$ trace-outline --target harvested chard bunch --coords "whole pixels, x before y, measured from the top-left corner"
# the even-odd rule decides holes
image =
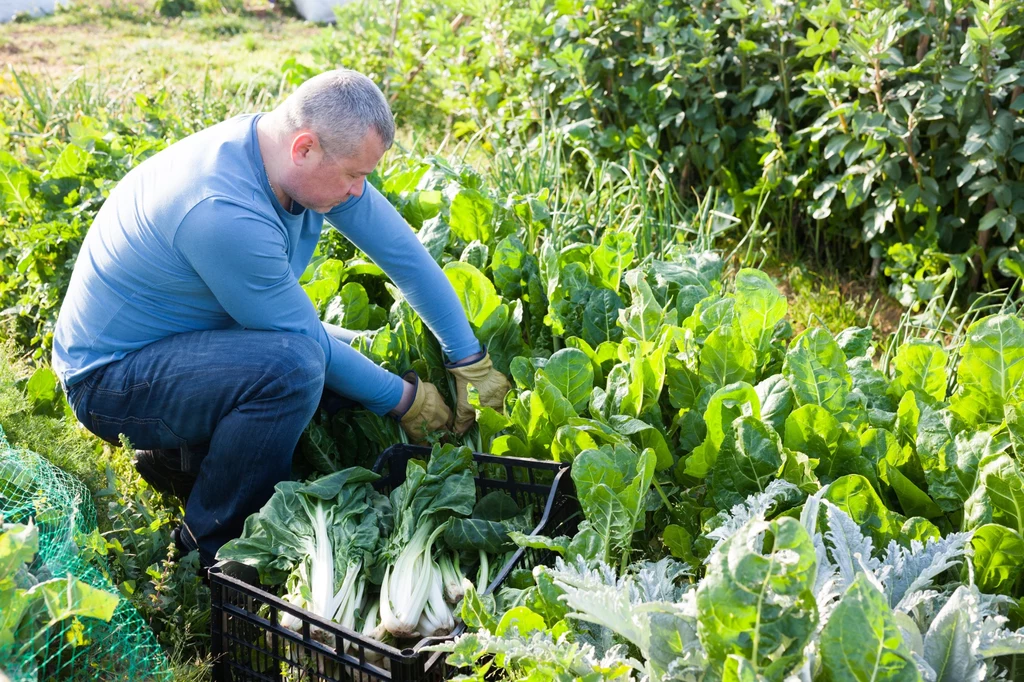
[[[352,629],[357,628],[357,613],[367,587],[368,568],[374,559],[382,533],[387,533],[390,516],[386,512],[386,500],[369,485],[379,475],[355,466],[305,485],[294,482],[278,483],[273,496],[261,510],[247,519],[242,537],[225,544],[217,557],[257,567],[263,584],[287,584],[286,601]],[[282,618],[282,625],[296,629],[302,622],[286,613]]]
[[[435,450],[425,468],[422,463],[412,460],[408,462],[405,482],[393,491],[390,496],[395,524],[394,530],[385,546],[383,554],[388,564],[381,587],[380,616],[385,629],[396,637],[429,636],[450,631],[454,626],[454,617],[446,601],[442,571],[431,554],[434,543],[446,527],[445,522],[451,516],[468,516],[472,513],[475,500],[472,453],[469,448],[446,446]]]

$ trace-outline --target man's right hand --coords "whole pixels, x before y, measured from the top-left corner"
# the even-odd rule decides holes
[[[452,413],[435,386],[428,382],[421,382],[415,372],[408,372],[402,378],[415,385],[415,393],[412,404],[400,420],[400,424],[413,443],[424,444],[428,433],[449,427],[452,421]]]

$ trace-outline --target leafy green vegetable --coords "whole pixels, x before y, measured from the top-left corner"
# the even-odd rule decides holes
[[[714,465],[712,482],[710,486],[711,495],[716,507],[726,509],[740,503],[749,495],[764,491],[771,480],[778,475],[783,463],[781,442],[778,435],[773,429],[754,417],[740,417],[734,421],[724,441]]]
[[[859,575],[847,590],[832,614],[821,635],[822,664],[829,679],[849,682],[879,679],[909,681],[922,679],[891,610],[882,595],[864,575]]]
[[[1024,320],[1008,315],[998,315],[978,320],[968,328],[957,375],[960,390],[951,400],[951,408],[968,424],[978,424],[985,421],[1002,421],[1004,404],[1020,402],[1024,396]]]
[[[580,525],[579,533],[571,542],[567,552],[571,556],[581,556],[588,560],[598,560],[608,563],[616,556],[624,567],[628,563],[634,533],[644,527],[646,515],[645,499],[653,480],[657,458],[649,448],[638,454],[632,449],[620,446],[603,446],[598,449],[587,450],[580,454],[573,463],[572,474],[579,501],[587,520]]]
[[[363,468],[353,466],[307,484],[287,481],[278,484],[273,495],[260,511],[247,519],[242,537],[228,542],[218,551],[218,559],[234,561],[256,567],[263,583],[270,584],[286,583],[286,600],[329,620],[335,620],[352,629],[356,628],[356,614],[361,605],[371,565],[375,563],[380,537],[388,532],[389,516],[381,510],[382,499],[370,485],[379,476]],[[296,629],[302,622],[286,614],[281,623]]]
[[[749,661],[756,670],[772,677],[786,670],[801,658],[803,648],[813,635],[817,624],[817,611],[813,591],[817,562],[813,544],[805,529],[795,519],[783,518],[773,522],[753,521],[743,526],[715,552],[709,561],[708,571],[697,590],[698,632],[712,665],[719,670],[724,668],[730,655],[738,655]],[[772,536],[764,553],[759,549],[765,532]]]
[[[995,524],[986,524],[975,529],[971,537],[972,561],[974,567],[976,585],[982,590],[988,593],[1009,593],[1024,566],[1024,541],[1016,530]]]
[[[936,343],[913,340],[901,345],[893,361],[895,376],[890,388],[890,394],[900,396],[911,390],[917,391],[922,397],[937,402],[944,400],[946,393],[947,379],[946,372],[947,354],[943,348]]]
[[[853,382],[845,363],[845,355],[828,332],[819,328],[810,328],[795,338],[786,355],[783,372],[788,380],[800,405],[812,404],[819,405],[835,415],[842,410]]]

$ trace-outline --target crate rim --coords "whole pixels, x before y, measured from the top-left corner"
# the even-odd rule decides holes
[[[473,452],[473,458],[476,463],[499,464],[509,464],[541,469],[557,472],[571,468],[571,463],[520,457],[499,455]],[[385,449],[374,462],[371,471],[379,474],[382,467],[393,456],[393,451],[406,448],[422,449],[429,455],[431,449],[425,446],[410,444],[394,444]]]

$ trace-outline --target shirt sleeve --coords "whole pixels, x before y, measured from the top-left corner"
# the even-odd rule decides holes
[[[363,193],[357,198],[348,200],[325,215],[326,220],[373,260],[399,288],[426,325],[440,341],[443,350],[450,361],[456,363],[482,350],[480,344],[474,335],[458,297],[444,273],[400,214],[374,186],[364,180]]]
[[[227,198],[213,197],[204,200],[191,210],[181,223],[174,238],[174,245],[209,288],[225,311],[241,326],[248,329],[297,332],[315,339],[324,350],[326,361],[325,383],[328,388],[363,405],[377,414],[385,414],[400,403],[403,379],[383,369],[345,343],[327,333],[311,301],[299,283],[288,261],[286,238],[280,226]]]

